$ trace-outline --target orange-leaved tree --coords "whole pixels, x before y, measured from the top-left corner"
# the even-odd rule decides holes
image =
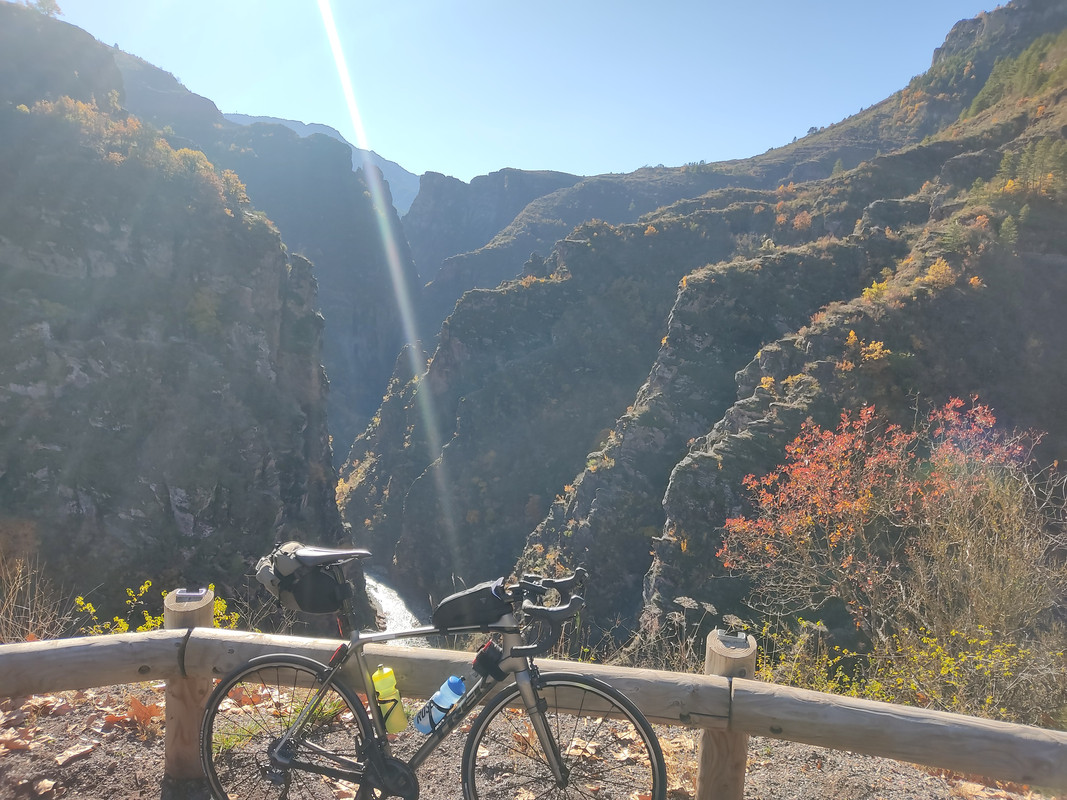
[[[922,704],[965,713],[1062,726],[1067,724],[1067,641],[1067,575],[1063,483],[1053,467],[1039,470],[1033,459],[1036,434],[999,431],[989,407],[952,400],[907,430],[880,420],[870,406],[844,415],[835,431],[808,422],[787,450],[786,462],[765,476],[745,478],[755,506],[753,515],[728,519],[719,555],[726,565],[750,576],[753,604],[785,622],[810,612],[825,613],[834,602],[842,603],[871,647],[867,660],[851,659],[864,681],[845,681],[843,689],[881,699]],[[825,671],[839,670],[842,658],[826,656]]]
[[[1064,543],[1061,483],[1053,473],[1037,470],[1031,458],[1036,434],[999,431],[989,407],[953,399],[908,430],[881,420],[870,406],[843,415],[835,431],[808,422],[786,450],[787,461],[763,477],[747,476],[744,484],[753,494],[755,514],[727,520],[720,555],[726,566],[745,572],[753,581],[753,600],[762,607],[788,615],[823,608],[835,597],[844,603],[859,629],[874,639],[883,639],[903,629],[950,629],[968,623],[1007,633],[1020,629],[1063,602],[1067,573],[1054,553]]]
[[[747,476],[744,483],[754,497],[758,512],[753,516],[728,519],[720,555],[726,567],[745,571],[753,580],[753,598],[759,606],[789,614],[824,608],[832,598],[840,598],[848,607],[859,626],[872,633],[878,622],[869,615],[873,607],[884,607],[892,590],[892,574],[901,559],[905,520],[919,488],[912,477],[917,435],[894,425],[884,425],[870,405],[854,415],[845,412],[837,429],[829,431],[809,421],[786,450],[787,461],[763,477]]]

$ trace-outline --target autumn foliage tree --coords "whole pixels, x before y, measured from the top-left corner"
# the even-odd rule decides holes
[[[843,415],[835,431],[808,422],[787,449],[785,463],[764,476],[744,479],[755,506],[753,515],[728,519],[719,555],[725,565],[751,577],[753,604],[782,619],[824,614],[835,602],[844,606],[870,648],[868,676],[879,697],[1010,719],[1064,724],[1043,716],[1050,707],[1067,714],[1064,614],[1067,609],[1067,577],[1063,482],[1053,470],[1038,470],[1032,457],[1037,435],[1000,431],[989,407],[953,400],[908,430],[882,421],[871,406]]]
[[[1055,553],[1065,544],[1060,482],[1048,472],[1037,472],[1031,458],[1036,435],[998,431],[989,407],[953,400],[910,430],[881,421],[872,406],[844,415],[835,431],[808,422],[787,449],[785,463],[766,475],[744,479],[757,507],[754,515],[728,519],[720,556],[726,565],[748,574],[754,582],[753,599],[762,607],[789,614],[825,608],[834,598],[844,604],[859,630],[874,639],[885,639],[903,628],[937,630],[980,625],[1007,635],[1039,621],[1049,622],[1067,590],[1067,571]]]
[[[743,482],[754,498],[758,512],[752,516],[728,519],[720,556],[726,567],[745,571],[753,580],[753,598],[758,606],[788,614],[823,608],[835,597],[844,602],[859,627],[872,634],[882,623],[871,614],[873,608],[886,608],[892,591],[892,571],[899,563],[903,542],[904,518],[917,489],[911,476],[916,435],[882,423],[869,405],[855,415],[843,414],[838,430],[826,430],[809,421],[786,450],[787,462],[760,478],[750,474]]]

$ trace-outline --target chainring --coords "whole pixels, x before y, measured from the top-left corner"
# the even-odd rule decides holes
[[[414,771],[402,760],[391,757],[385,759],[380,770],[370,767],[357,796],[357,800],[381,800],[388,797],[400,798],[400,800],[418,800],[420,791],[418,779]]]

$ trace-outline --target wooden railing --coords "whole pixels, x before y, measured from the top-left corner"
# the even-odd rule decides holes
[[[1067,733],[952,714],[813,692],[759,682],[736,675],[749,674],[754,645],[749,636],[733,659],[730,648],[709,641],[709,664],[728,675],[697,675],[581,663],[580,670],[609,682],[627,694],[652,722],[702,729],[707,732],[701,755],[701,770],[716,773],[701,775],[697,797],[740,798],[743,787],[745,738],[749,733],[893,759],[1057,791],[1067,791]],[[199,627],[173,630],[0,645],[0,698],[153,680],[167,681],[166,774],[178,779],[200,776],[196,733],[209,683],[254,656],[281,651],[303,654],[325,662],[338,644],[337,640],[270,635]],[[398,687],[405,696],[428,697],[440,684],[442,675],[461,674],[470,666],[470,653],[431,649],[367,645],[370,662],[388,663],[396,673]],[[542,670],[575,669],[576,664],[539,659]],[[180,608],[168,623],[182,620]],[[351,674],[346,678],[358,686],[360,680]]]

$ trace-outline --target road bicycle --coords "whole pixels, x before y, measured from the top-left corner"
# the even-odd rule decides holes
[[[352,589],[341,568],[345,563],[370,556],[367,550],[317,548],[287,542],[288,552],[260,561],[260,578],[290,607],[338,608],[336,614],[345,641],[325,664],[303,656],[281,653],[254,658],[220,681],[209,698],[201,732],[201,756],[211,791],[216,798],[335,798],[417,800],[420,793],[417,771],[431,753],[473,714],[463,751],[460,771],[462,795],[466,800],[533,800],[537,798],[596,798],[600,800],[666,800],[666,768],[660,745],[650,724],[627,697],[605,682],[579,672],[541,672],[532,661],[555,645],[563,628],[585,605],[577,591],[588,576],[584,568],[563,579],[529,575],[508,586],[502,579],[453,594],[436,606],[430,626],[398,631],[366,633],[353,630]],[[385,716],[393,711],[377,698],[363,646],[413,637],[480,633],[490,635],[472,662],[472,683],[408,759],[398,757],[387,734]],[[356,660],[362,685],[354,688],[343,682],[340,670],[351,658]]]

